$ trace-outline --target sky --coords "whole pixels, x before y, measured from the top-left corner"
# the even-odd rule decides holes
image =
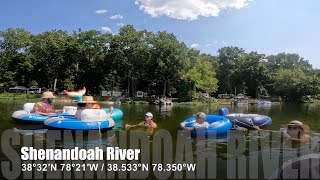
[[[49,0],[1,0],[0,17],[0,31],[9,28],[23,28],[35,34],[55,29],[64,30],[71,32],[79,29],[86,30],[97,30],[107,33],[117,34],[122,25],[131,24],[138,30],[146,30],[154,32],[165,31],[175,34],[179,40],[183,42],[189,47],[197,49],[202,53],[216,55],[219,48],[226,46],[239,46],[248,52],[253,51],[268,55],[284,52],[289,53],[296,53],[311,63],[314,68],[320,68],[320,0]]]

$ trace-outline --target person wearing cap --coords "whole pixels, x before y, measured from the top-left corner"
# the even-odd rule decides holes
[[[35,103],[35,104],[31,112],[33,113],[45,115],[52,114],[54,114],[58,112],[62,112],[62,110],[57,110],[52,106],[52,102],[53,104],[56,97],[57,96],[54,96],[52,92],[48,91],[42,94],[42,101]]]
[[[181,128],[185,130],[191,130],[189,131],[196,130],[204,130],[208,129],[209,125],[209,123],[205,121],[206,119],[206,114],[204,112],[200,112],[196,114],[196,118],[195,116],[196,121],[193,126],[194,127],[186,127],[185,125],[186,123],[184,122],[180,124]]]
[[[310,130],[310,127],[307,125],[306,125],[299,121],[295,120],[294,120],[287,124],[281,126],[287,130],[281,132],[283,137],[289,140],[289,139],[293,141],[303,142],[307,142],[311,141],[311,136],[306,133]]]
[[[78,102],[77,104],[80,109],[76,111],[75,116],[77,119],[81,119],[81,114],[84,109],[100,109],[100,107],[97,103],[97,101],[94,101],[93,96],[83,96],[82,101]],[[112,105],[110,108],[109,114],[107,114],[107,118],[105,119],[110,119],[114,109]]]
[[[153,121],[153,114],[151,112],[147,112],[145,115],[145,120],[136,125],[132,125],[126,124],[125,127],[126,129],[130,129],[129,128],[138,126],[142,127],[153,128],[157,128],[157,124]]]

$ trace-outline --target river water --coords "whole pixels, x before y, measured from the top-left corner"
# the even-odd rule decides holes
[[[185,155],[182,161],[197,164],[201,168],[200,161],[197,157],[201,154],[211,158],[204,166],[204,172],[197,172],[189,174],[184,171],[181,177],[191,179],[195,178],[228,179],[265,179],[271,176],[282,163],[306,154],[317,151],[317,145],[320,129],[319,119],[320,117],[320,105],[314,104],[283,104],[268,106],[257,106],[253,105],[236,107],[211,105],[189,106],[180,106],[134,105],[124,104],[120,106],[114,105],[123,111],[124,115],[122,121],[117,121],[114,129],[115,135],[110,135],[108,131],[102,133],[97,141],[83,140],[81,147],[84,144],[96,146],[99,145],[108,146],[113,144],[109,141],[116,141],[120,139],[119,134],[127,131],[123,129],[123,124],[136,124],[143,120],[145,112],[151,112],[154,116],[154,120],[158,126],[158,131],[161,130],[165,134],[172,135],[161,145],[171,144],[169,152],[172,152],[172,162],[178,161],[181,135],[184,142],[190,142],[192,147],[188,150],[187,144],[184,151],[191,151],[191,156],[188,156],[188,152],[181,151],[181,154]],[[232,131],[229,134],[222,137],[207,138],[190,138],[188,133],[186,136],[178,127],[183,120],[201,111],[208,113],[217,113],[218,109],[223,107],[228,107],[230,112],[241,113],[254,113],[263,114],[271,117],[273,121],[272,125],[266,128],[270,131],[251,131],[247,133]],[[49,138],[45,134],[46,127],[40,124],[26,124],[12,119],[11,116],[14,111],[22,109],[24,101],[0,101],[0,130],[1,134],[8,130],[14,130],[22,139],[25,137],[33,137],[35,142],[40,141],[43,143],[53,143],[56,148],[72,146],[78,146],[76,143],[63,141],[51,142],[47,142]],[[304,145],[294,146],[290,144],[285,145],[281,144],[277,137],[278,131],[282,124],[290,122],[292,120],[299,120],[310,126],[312,131],[309,133],[313,136],[313,141]],[[159,174],[153,173],[151,171],[140,178],[153,179],[160,178],[167,179],[180,178],[180,174],[170,173]],[[2,162],[8,160],[7,154],[1,151],[0,157]],[[23,144],[13,145],[13,147],[18,153]],[[57,103],[55,106],[60,109],[65,105],[74,105]],[[151,157],[156,158],[151,154],[155,154],[158,150],[150,148]],[[149,136],[148,142],[152,144],[153,136],[156,132]],[[160,156],[166,153],[165,148],[159,150],[163,151]],[[114,178],[124,178],[116,175],[109,177]],[[108,107],[106,104],[101,106]]]

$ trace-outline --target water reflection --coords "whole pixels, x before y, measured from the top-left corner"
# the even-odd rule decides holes
[[[319,105],[313,104],[304,105],[288,104],[272,105],[271,107],[253,106],[235,107],[231,106],[227,106],[232,113],[254,113],[263,114],[269,116],[273,119],[273,124],[267,128],[271,131],[250,131],[247,133],[232,131],[225,137],[203,138],[195,138],[188,135],[184,137],[186,141],[190,141],[194,149],[193,154],[195,158],[200,155],[211,153],[217,160],[218,165],[217,169],[219,173],[218,177],[226,178],[228,172],[227,160],[231,160],[244,157],[246,161],[253,160],[257,162],[257,169],[262,170],[267,166],[270,166],[272,171],[281,166],[283,162],[288,161],[309,153],[319,153],[319,141],[320,133],[316,132],[312,133],[313,138],[311,142],[298,146],[293,145],[289,142],[281,143],[278,131],[281,125],[296,119],[301,120],[308,125],[315,131],[320,131],[319,121],[320,113]],[[200,111],[216,114],[219,108],[226,107],[214,105],[210,106],[206,105],[200,106],[168,106],[164,107],[151,105],[122,105],[120,108],[124,111],[124,118],[120,121],[116,121],[114,129],[117,133],[114,134],[106,132],[98,133],[90,139],[86,134],[82,140],[67,139],[55,141],[52,147],[61,148],[70,148],[75,146],[82,147],[94,147],[99,146],[103,147],[110,146],[117,146],[119,142],[119,132],[126,132],[130,139],[130,131],[123,130],[123,123],[135,124],[143,121],[145,112],[150,112],[154,114],[155,121],[158,125],[159,129],[166,130],[171,136],[173,145],[177,142],[177,136],[183,135],[178,131],[179,123],[185,119]],[[11,120],[11,114],[16,110],[21,109],[24,103],[11,103],[7,104],[0,104],[1,120],[0,130],[2,132],[6,130],[15,128],[14,131],[21,136],[32,138],[37,142],[42,143],[53,143],[50,139],[48,133],[42,124],[28,124]],[[153,142],[153,137],[156,132],[152,132],[148,139],[148,143]],[[248,163],[243,166],[249,169],[252,165]],[[264,179],[272,173],[266,172]],[[275,163],[277,165],[271,165],[265,162]],[[72,133],[67,136],[75,136]],[[18,149],[23,145],[18,145]],[[57,108],[60,108],[58,104]],[[173,146],[173,149],[177,148]]]
[[[13,128],[14,132],[19,133],[23,135],[30,135],[41,134],[45,134],[48,130],[49,129],[44,129],[30,130],[25,130],[21,129]]]

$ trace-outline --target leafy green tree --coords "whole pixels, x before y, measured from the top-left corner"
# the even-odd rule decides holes
[[[38,83],[34,80],[32,80],[30,84],[30,87],[38,87]]]
[[[84,31],[80,30],[70,33],[58,30],[47,31],[39,34],[33,34],[23,29],[8,29],[0,32],[0,84],[5,86],[24,85],[31,85],[37,83],[39,87],[52,88],[56,78],[58,87],[71,90],[86,86],[91,94],[99,94],[101,90],[126,90],[131,97],[138,90],[146,91],[152,94],[177,97],[181,100],[191,100],[195,93],[199,91],[212,93],[217,92],[222,93],[245,92],[249,95],[255,97],[260,94],[282,96],[290,100],[297,100],[307,95],[315,95],[320,94],[320,71],[312,68],[309,62],[296,54],[280,53],[276,55],[265,56],[256,52],[246,53],[242,48],[230,46],[218,50],[219,55],[215,57],[207,54],[203,54],[198,50],[189,48],[174,35],[165,31],[155,33],[144,30],[138,31],[131,24],[120,28],[119,34],[115,35],[94,30]]]
[[[297,54],[283,53],[279,53],[279,54],[266,57],[267,63],[266,63],[269,69],[274,70],[281,69],[279,68],[289,69],[298,68],[305,72],[308,72],[312,70],[312,66],[308,61],[301,57]]]
[[[75,35],[77,40],[77,51],[78,55],[77,60],[73,62],[75,67],[75,81],[78,86],[76,88],[81,88],[86,85],[91,91],[98,92],[99,90],[99,86],[103,83],[103,79],[105,76],[105,74],[108,74],[109,69],[103,69],[103,68],[107,62],[105,61],[105,57],[109,50],[109,45],[112,39],[112,35],[107,33],[108,34],[103,34],[99,31],[93,30],[88,31],[79,31],[79,33]],[[93,78],[96,81],[92,81]]]
[[[181,77],[184,70],[187,66],[188,62],[186,61],[187,57],[188,49],[184,43],[179,42],[175,36],[164,31],[165,32],[159,32],[150,39],[151,53],[151,59],[150,63],[153,64],[153,71],[154,77],[157,77],[157,84],[161,84],[163,88],[162,94],[165,96],[167,95],[167,90],[174,88],[174,82]]]
[[[132,25],[128,25],[123,27],[119,30],[119,35],[114,35],[110,45],[111,51],[111,57],[114,62],[112,66],[119,70],[118,72],[127,86],[126,88],[129,95],[134,95],[146,69],[147,62],[148,62],[150,57],[148,43],[147,45],[146,40],[151,33],[144,31],[136,31]]]
[[[69,36],[66,31],[59,31],[53,30],[55,31],[41,33],[34,38],[34,45],[30,47],[30,52],[32,55],[32,62],[34,66],[32,73],[32,79],[35,79],[39,83],[47,87],[53,87],[54,79],[61,79],[66,69],[65,65],[64,67],[65,62],[64,53]]]
[[[264,55],[260,54],[256,52],[252,52],[248,54],[246,54],[240,59],[239,68],[237,68],[237,69],[239,80],[244,82],[247,90],[247,94],[253,97],[256,97],[261,93],[267,94],[266,89],[265,87],[269,85],[270,81],[270,75],[268,70],[264,63]]]
[[[301,97],[301,93],[300,95],[299,90],[301,86],[306,78],[306,76],[303,71],[297,68],[293,68],[295,69],[279,69],[274,73],[273,78],[274,83],[273,84],[274,92],[278,95],[286,98],[290,100],[294,100],[298,101]]]
[[[0,51],[1,55],[0,62],[1,67],[0,70],[0,82],[7,86],[11,86],[19,84],[21,85],[25,85],[29,84],[31,70],[34,68],[30,60],[30,54],[26,53],[32,44],[32,39],[33,37],[31,33],[22,29],[8,29],[5,31],[0,31],[0,39],[2,39],[0,42]]]
[[[213,93],[217,90],[218,86],[217,85],[218,81],[216,78],[216,74],[211,63],[207,61],[204,61],[198,60],[191,69],[187,72],[186,77],[186,78],[192,82],[192,83],[196,88],[197,89],[203,92],[209,93]]]
[[[67,78],[64,80],[64,87],[68,90],[74,90],[75,89],[74,80],[74,76],[71,76]]]
[[[228,47],[224,47],[219,49],[218,51],[219,55],[218,54],[219,64],[218,76],[219,82],[218,84],[219,88],[219,92],[222,93],[233,93],[235,88],[238,86],[242,86],[243,82],[239,80],[239,69],[238,69],[240,65],[239,62],[241,58],[241,57],[245,55],[245,51],[242,48],[230,46]]]
[[[319,95],[320,93],[320,80],[319,76],[313,75],[308,75],[310,76],[306,76],[306,77],[301,83],[298,88],[300,97],[308,96],[312,96]]]

